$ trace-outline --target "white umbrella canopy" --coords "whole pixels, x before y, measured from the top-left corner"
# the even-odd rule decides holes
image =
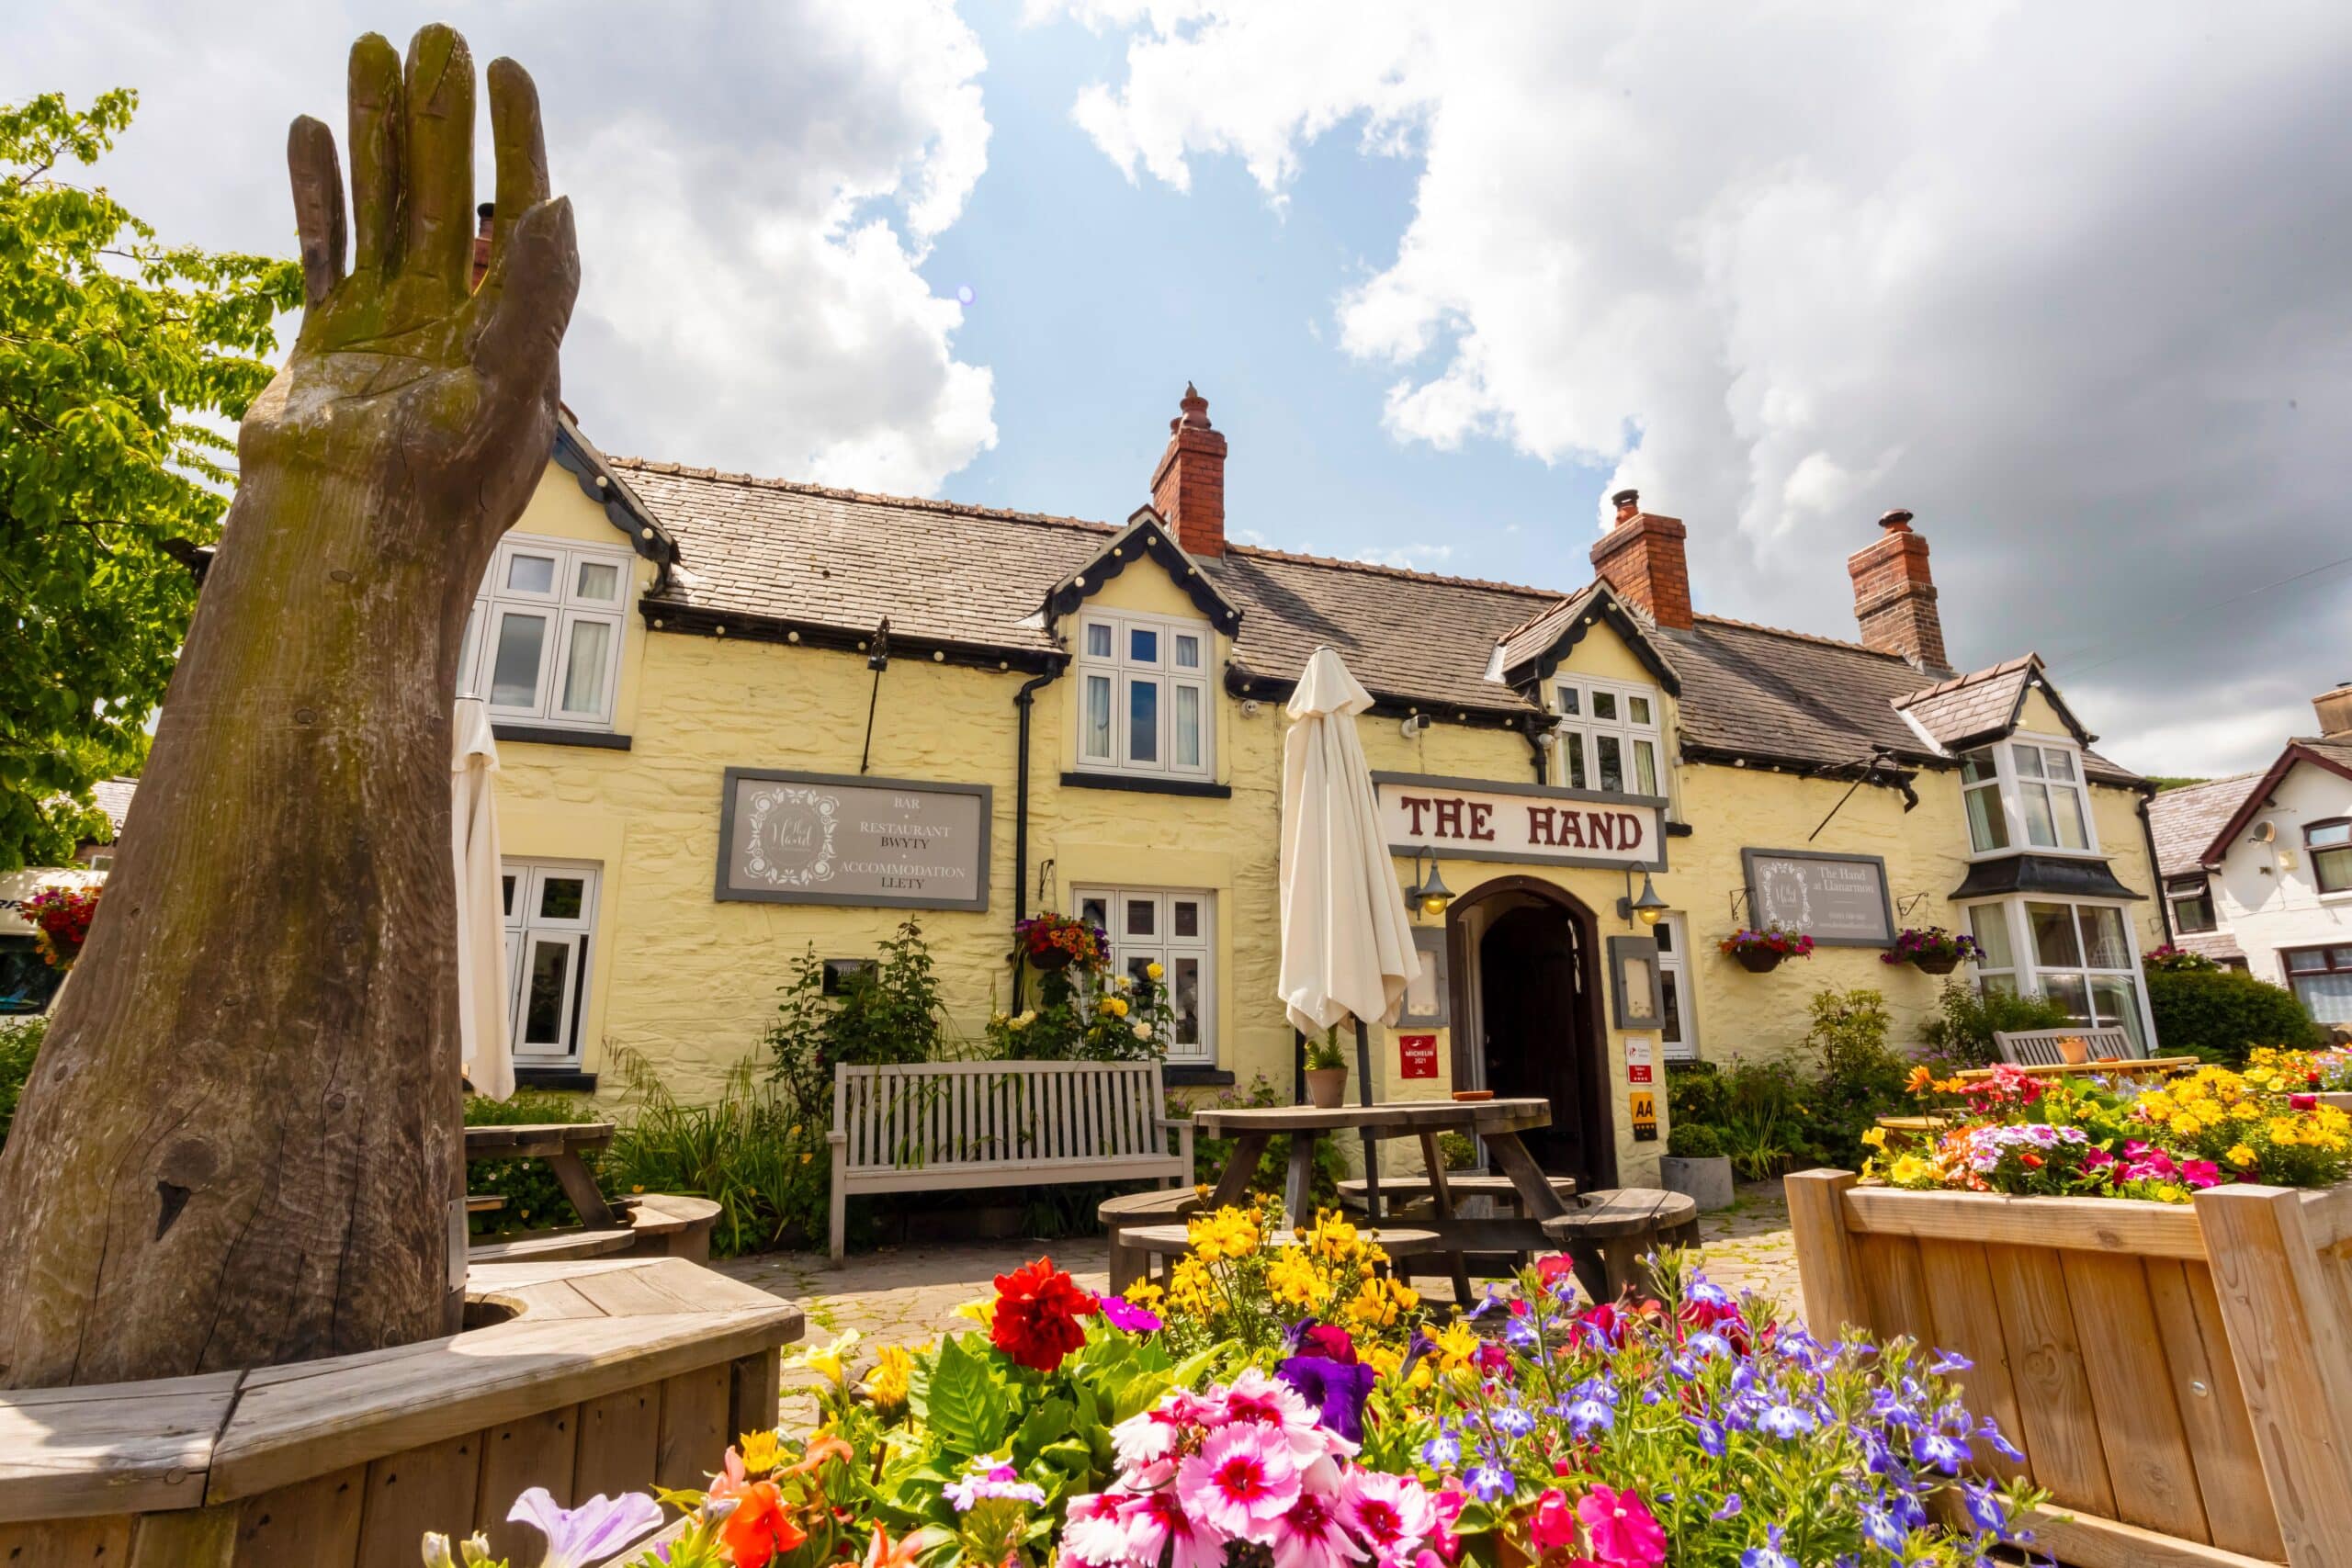
[[[1372,706],[1373,699],[1328,645],[1310,656],[1286,709],[1293,722],[1285,737],[1279,870],[1282,949],[1277,989],[1292,1021],[1303,1033],[1320,1034],[1351,1015],[1363,1023],[1393,1021],[1407,987],[1421,968],[1393,861],[1381,833],[1372,782],[1353,717]]]
[[[452,847],[455,874],[460,1050],[465,1074],[478,1092],[503,1101],[516,1087],[508,1025],[503,902],[493,782],[499,762],[487,705],[479,697],[461,697],[456,701],[452,768]]]

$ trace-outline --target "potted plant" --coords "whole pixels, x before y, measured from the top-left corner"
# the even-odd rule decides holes
[[[1097,928],[1072,918],[1048,910],[1015,924],[1015,956],[1039,971],[1052,972],[1074,965],[1089,973],[1101,968],[1107,945],[1106,934]]]
[[[1753,973],[1767,973],[1777,966],[1785,958],[1807,958],[1814,948],[1814,940],[1809,934],[1790,930],[1775,920],[1759,929],[1744,928],[1721,941],[1719,949]]]
[[[71,969],[86,939],[102,889],[96,886],[51,886],[43,887],[22,901],[21,915],[35,927],[35,943],[45,963],[61,973]]]
[[[1982,951],[1972,935],[1955,934],[1938,925],[1923,929],[1906,928],[1900,932],[1892,946],[1881,953],[1881,962],[1889,964],[1911,964],[1926,975],[1949,976],[1962,961],[1979,961]]]
[[[1345,1056],[1339,1043],[1339,1032],[1336,1023],[1319,1039],[1309,1039],[1306,1051],[1306,1076],[1310,1103],[1317,1109],[1336,1109],[1343,1105],[1348,1069]]]

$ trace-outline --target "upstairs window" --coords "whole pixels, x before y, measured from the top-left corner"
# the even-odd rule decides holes
[[[2020,739],[1961,753],[1958,759],[1972,852],[1981,856],[2022,848],[2092,853],[2098,848],[2077,750],[2067,744]]]
[[[2007,849],[2010,843],[1997,764],[1993,748],[1985,748],[1962,753],[1960,760],[1964,797],[1973,850],[1980,854]]]
[[[1658,699],[1654,688],[1573,679],[1556,684],[1558,776],[1569,788],[1651,796],[1662,795],[1661,730]]]
[[[2352,818],[2340,818],[2310,823],[2304,829],[2305,846],[2318,890],[2323,893],[2352,892]]]
[[[629,553],[525,536],[508,537],[498,549],[469,621],[458,693],[484,697],[494,719],[562,728],[607,730],[612,724],[632,560]]]
[[[2174,930],[2182,934],[2211,933],[2218,929],[2211,889],[2204,874],[2169,879],[2165,894],[2170,909]]]
[[[1214,640],[1207,624],[1132,613],[1088,612],[1080,619],[1078,635],[1078,756],[1080,768],[1159,777],[1205,779],[1213,774],[1213,712],[1210,702],[1209,668]]]

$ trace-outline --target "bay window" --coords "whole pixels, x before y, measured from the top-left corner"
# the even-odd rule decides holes
[[[1653,688],[1578,679],[1560,681],[1556,686],[1558,765],[1555,776],[1570,788],[1654,796],[1663,795],[1662,740],[1658,697]]]
[[[595,920],[599,870],[594,864],[507,858],[502,863],[512,1048],[519,1065],[540,1066],[577,1063],[588,983],[590,946]]]
[[[2027,898],[1971,906],[1966,912],[1972,933],[1984,952],[1977,964],[1977,984],[1986,992],[2039,994],[2064,1007],[2074,1022],[2086,1028],[2122,1028],[2143,1055],[2149,1048],[2141,996],[2140,966],[2125,910],[2114,906]]]
[[[1973,854],[1979,857],[2022,849],[2083,853],[2096,853],[2098,846],[2078,749],[2067,743],[2023,738],[1976,749],[1959,754],[1961,784]]]
[[[1168,1061],[1198,1064],[1215,1062],[1213,896],[1204,891],[1138,888],[1080,887],[1075,893],[1079,918],[1108,932],[1110,971],[1136,981],[1145,978],[1148,965],[1159,964],[1173,1015],[1170,1036],[1164,1043]]]
[[[458,692],[486,698],[492,718],[558,728],[608,730],[612,725],[633,557],[628,552],[524,536],[503,540],[469,617],[461,661]]]
[[[1080,620],[1076,669],[1078,683],[1078,763],[1082,770],[1203,779],[1213,773],[1214,721],[1208,679],[1213,639],[1207,624],[1131,613],[1089,612]]]
[[[2305,846],[2317,888],[2322,893],[2352,892],[2352,818],[2338,818],[2311,823],[2304,829]]]

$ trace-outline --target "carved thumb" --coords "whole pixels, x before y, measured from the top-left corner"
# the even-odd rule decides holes
[[[572,209],[567,197],[558,197],[535,204],[515,224],[504,257],[504,273],[497,299],[474,347],[477,370],[495,384],[532,400],[554,386],[560,348],[577,295],[580,275]]]

